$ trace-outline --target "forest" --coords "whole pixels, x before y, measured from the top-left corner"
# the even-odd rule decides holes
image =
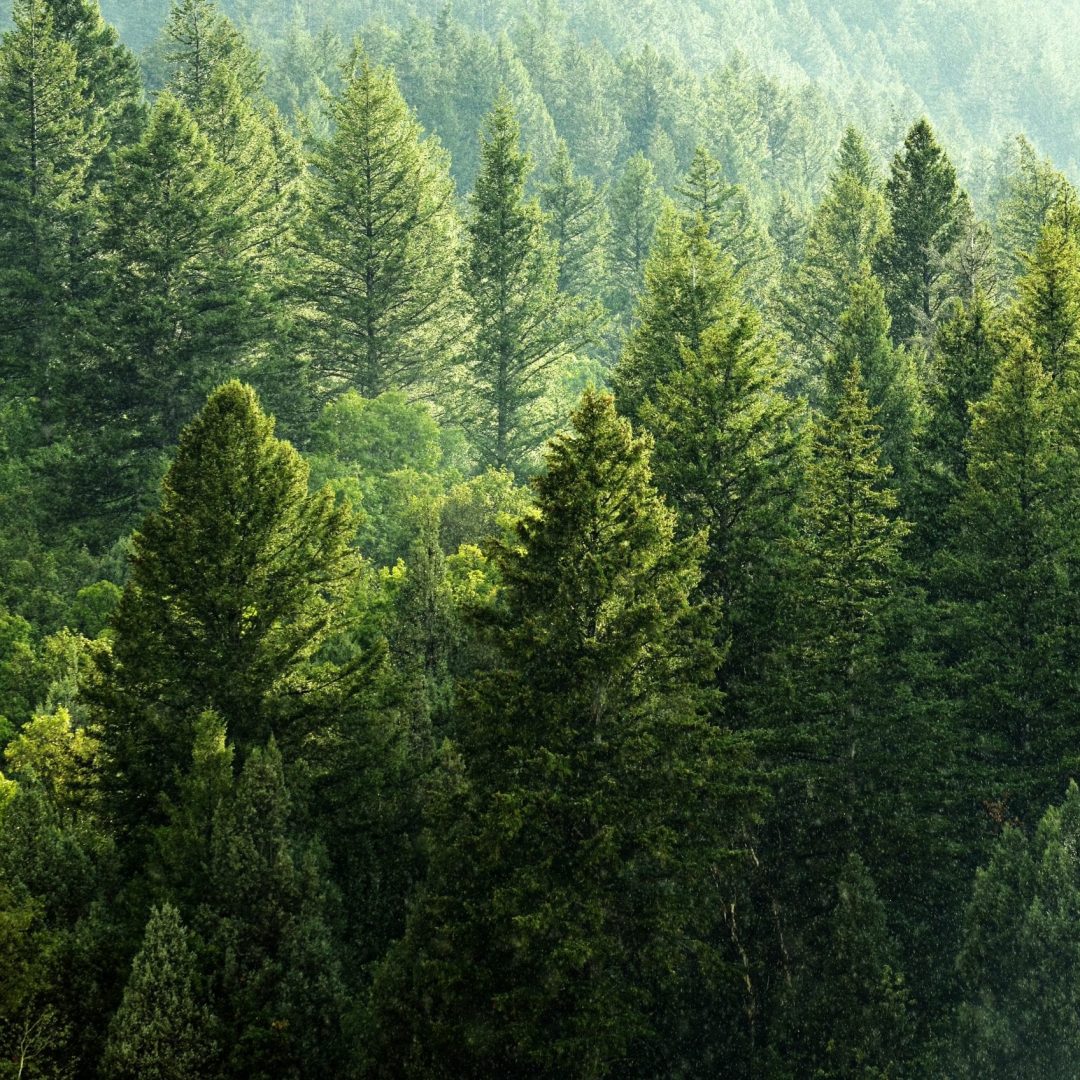
[[[742,0],[344,0],[15,0],[0,41],[0,1080],[1075,1080],[1080,1074],[1080,178],[1080,93],[1074,79],[1080,10],[1070,2]]]

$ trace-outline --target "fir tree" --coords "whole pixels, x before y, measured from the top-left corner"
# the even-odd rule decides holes
[[[556,254],[543,232],[541,207],[523,197],[529,162],[519,147],[520,133],[508,95],[502,91],[488,119],[482,139],[482,167],[471,201],[468,260],[464,279],[473,334],[466,360],[468,398],[461,405],[482,465],[523,470],[550,422],[536,411],[544,388],[544,372],[588,339],[599,312],[577,308],[558,292]]]
[[[624,328],[628,327],[637,298],[644,285],[645,268],[662,208],[662,201],[652,164],[643,154],[638,153],[629,159],[622,173],[613,186],[609,195],[611,225],[609,262],[611,278],[610,308],[620,319]]]
[[[886,189],[892,227],[875,258],[875,268],[885,284],[895,341],[902,344],[932,329],[940,315],[947,285],[946,261],[960,237],[967,197],[957,185],[954,167],[938,143],[927,120],[916,121],[908,133],[903,149],[895,155]]]
[[[109,1080],[132,1080],[143,1077],[153,1080],[184,1080],[217,1075],[213,1016],[202,1000],[193,944],[176,908],[167,903],[152,910],[141,947],[134,960],[121,1005],[111,1023],[101,1073]]]
[[[551,443],[545,472],[536,482],[538,513],[520,523],[518,541],[497,555],[505,587],[496,623],[497,666],[469,688],[463,700],[462,742],[471,787],[435,854],[429,883],[410,915],[405,936],[379,970],[373,999],[379,1060],[386,1075],[504,1075],[572,1073],[592,1078],[662,1064],[676,1050],[652,1038],[664,992],[702,946],[695,933],[707,916],[700,888],[715,873],[722,891],[727,854],[746,809],[727,795],[737,759],[729,742],[704,720],[697,632],[689,595],[697,579],[698,540],[674,542],[674,518],[649,483],[647,440],[634,437],[607,397],[589,392],[573,419],[573,431]]]
[[[349,547],[353,526],[348,507],[336,505],[330,491],[308,494],[308,467],[290,445],[273,438],[273,421],[263,415],[252,391],[235,382],[219,388],[184,433],[175,460],[163,483],[161,508],[148,516],[135,539],[130,577],[116,617],[112,653],[104,659],[98,701],[109,774],[124,823],[145,828],[158,822],[159,791],[175,797],[175,773],[188,762],[197,718],[208,709],[215,710],[242,756],[275,733],[289,753],[295,755],[305,736],[326,722],[355,690],[355,671],[316,662],[321,647],[342,620],[346,591],[357,573],[357,558]]]
[[[559,268],[558,285],[560,292],[570,296],[596,296],[600,294],[606,274],[605,261],[609,230],[609,223],[602,190],[597,188],[588,177],[576,175],[565,141],[560,140],[545,183],[540,189],[540,204],[547,217],[547,232],[557,246]]]
[[[335,394],[350,386],[371,399],[388,390],[412,389],[431,394],[461,335],[457,286],[457,237],[452,186],[444,153],[433,140],[425,140],[390,74],[360,55],[342,93],[332,106],[333,134],[318,146],[307,191],[307,212],[299,239],[305,254],[303,290],[312,311],[309,334],[314,367],[325,391]]]

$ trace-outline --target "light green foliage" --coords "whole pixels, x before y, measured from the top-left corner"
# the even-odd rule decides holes
[[[71,714],[61,706],[54,714],[37,714],[7,746],[4,752],[6,771],[18,780],[39,785],[46,793],[52,805],[61,813],[79,810],[91,804],[94,796],[99,748],[98,740],[87,730],[73,726]]]
[[[587,342],[600,313],[595,307],[586,309],[559,293],[556,252],[542,230],[542,212],[536,202],[524,198],[529,161],[520,148],[519,126],[508,94],[502,92],[487,120],[482,138],[482,166],[471,200],[468,261],[464,280],[473,335],[466,358],[466,383],[459,407],[482,465],[526,471],[541,439],[554,424],[537,406],[545,390],[544,376],[551,366]]]
[[[151,911],[142,946],[134,960],[122,1002],[110,1025],[109,1038],[102,1064],[102,1076],[114,1080],[193,1080],[216,1075],[213,1018],[202,997],[196,967],[196,948],[175,907],[167,903]]]
[[[446,155],[434,140],[424,138],[388,70],[375,66],[362,53],[356,57],[342,94],[329,108],[334,131],[315,151],[300,242],[303,250],[304,295],[311,307],[309,323],[313,364],[323,392],[334,395],[349,387],[370,398],[392,389],[438,395],[447,362],[459,345],[463,328],[458,283],[458,230]]]
[[[644,282],[645,268],[662,208],[662,199],[651,162],[640,152],[628,160],[621,174],[614,183],[609,194],[609,206],[611,221],[609,264],[611,280],[609,306],[620,319],[625,331]]]

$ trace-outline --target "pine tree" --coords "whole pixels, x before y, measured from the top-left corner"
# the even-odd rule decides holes
[[[345,705],[356,688],[355,669],[317,662],[322,645],[341,623],[347,589],[357,573],[357,558],[348,545],[354,528],[348,507],[336,505],[330,491],[308,494],[308,467],[290,445],[273,438],[273,421],[263,415],[251,390],[233,381],[216,391],[182,436],[176,458],[163,484],[161,508],[148,516],[135,539],[130,578],[116,615],[112,654],[104,658],[98,706],[114,799],[123,823],[144,829],[159,822],[159,791],[175,800],[176,775],[188,763],[198,716],[214,709],[241,756],[275,733],[288,754],[295,755],[304,738]]]
[[[639,410],[641,427],[655,438],[654,469],[657,488],[679,514],[681,531],[689,535],[707,531],[708,542],[702,565],[701,593],[720,602],[729,647],[720,674],[730,713],[742,721],[742,695],[758,696],[771,653],[783,592],[779,552],[791,529],[791,513],[800,467],[799,408],[782,392],[788,376],[777,356],[777,343],[762,330],[760,318],[746,304],[734,303],[718,321],[703,331],[697,353],[682,345],[681,364],[660,380]]]
[[[208,945],[217,959],[215,986],[226,1054],[224,1076],[247,1080],[341,1075],[351,1056],[343,1025],[345,997],[337,951],[326,918],[328,896],[318,848],[296,838],[291,797],[285,781],[281,755],[272,738],[265,749],[255,747],[247,757],[232,799],[220,806],[213,825],[209,903],[212,913]]]
[[[631,314],[644,284],[645,269],[661,212],[662,201],[652,164],[643,154],[639,153],[631,157],[611,190],[609,197],[611,224],[609,265],[611,277],[610,308],[620,319],[624,328],[629,328]]]
[[[65,329],[71,321],[70,295],[85,284],[87,267],[77,240],[89,223],[88,174],[102,144],[98,128],[86,125],[90,110],[85,79],[80,75],[76,51],[56,34],[51,10],[45,0],[18,0],[14,9],[14,28],[4,34],[0,48],[0,365],[5,397],[39,401],[45,442],[50,441],[55,423]]]
[[[107,1080],[186,1080],[217,1075],[213,1016],[202,1000],[193,944],[176,908],[168,903],[152,909],[141,948],[134,960],[121,1004],[111,1023],[101,1073]]]
[[[309,335],[314,367],[325,391],[335,394],[350,386],[371,399],[388,390],[414,389],[430,394],[461,336],[457,276],[457,229],[453,206],[453,190],[444,153],[433,140],[424,139],[391,74],[360,55],[342,93],[332,106],[333,133],[317,147],[307,191],[307,210],[299,241],[305,253],[303,291],[311,309]]]
[[[804,258],[782,290],[779,301],[782,324],[797,347],[816,360],[838,344],[840,317],[850,302],[852,288],[863,278],[866,264],[870,262],[887,227],[887,211],[877,175],[858,131],[848,128],[840,147],[830,186],[811,220]]]
[[[87,110],[84,119],[84,127],[89,131],[101,126],[103,137],[90,176],[93,181],[105,183],[112,157],[121,149],[138,141],[141,136],[146,117],[141,76],[137,59],[128,47],[121,42],[116,30],[102,18],[98,0],[45,0],[52,13],[56,36],[71,45],[75,52],[80,77],[85,81]]]
[[[558,293],[556,253],[544,234],[540,206],[524,197],[529,161],[519,148],[520,132],[509,97],[502,91],[487,121],[482,139],[482,168],[470,201],[469,252],[464,281],[473,334],[466,360],[468,399],[461,403],[468,428],[482,465],[524,470],[550,422],[535,408],[545,389],[543,375],[552,365],[589,339],[599,312],[578,308]]]
[[[557,246],[559,268],[558,287],[566,295],[580,297],[599,295],[606,277],[606,251],[610,227],[602,189],[598,189],[588,177],[576,175],[565,140],[560,140],[546,180],[540,190],[540,204],[547,217],[547,232]]]
[[[724,177],[722,165],[704,147],[699,146],[677,193],[681,196],[692,224],[698,217],[703,222],[709,239],[730,260],[736,279],[753,295],[762,295],[775,267],[776,252],[766,231],[755,218],[745,192],[740,186],[728,183]]]
[[[1080,1042],[1076,1034],[1080,1008],[1080,982],[1077,978],[1080,943],[1076,928],[1080,907],[1080,866],[1077,861],[1077,845],[1080,838],[1080,789],[1071,781],[1063,804],[1048,809],[1030,841],[1018,828],[1008,826],[997,842],[988,865],[979,871],[964,919],[965,940],[958,962],[965,997],[960,1009],[956,1067],[958,1076],[971,1077],[1063,1080],[1073,1075]]]
[[[1074,503],[1077,468],[1074,449],[1063,435],[1063,399],[1026,341],[1020,339],[998,367],[989,395],[974,408],[967,448],[967,479],[952,514],[953,538],[939,565],[939,585],[946,599],[946,639],[954,696],[970,741],[991,771],[985,782],[994,797],[1013,792],[1015,812],[1023,813],[1044,805],[1057,789],[1069,743],[1075,693],[1074,635],[1060,613],[1074,604],[1075,587],[1070,577],[1075,553]]]
[[[181,430],[217,384],[238,371],[268,327],[252,264],[257,255],[248,244],[243,207],[235,203],[230,170],[223,167],[183,106],[167,92],[158,97],[144,139],[118,156],[116,177],[103,209],[101,290],[81,346],[88,356],[71,392],[72,421],[82,430],[85,443],[80,483],[90,514],[117,515],[125,526],[145,500]]]
[[[825,371],[825,411],[831,411],[844,393],[844,384],[854,364],[858,363],[870,407],[881,430],[882,459],[906,497],[910,496],[915,466],[915,449],[923,421],[921,389],[911,356],[906,350],[894,347],[889,339],[891,324],[881,284],[864,265],[864,277],[852,285],[848,308],[840,315],[835,350],[827,359]]]
[[[908,133],[903,149],[895,155],[886,189],[892,228],[877,252],[875,268],[885,285],[895,341],[902,344],[933,329],[941,313],[943,302],[947,297],[946,261],[960,237],[967,197],[957,185],[955,170],[936,138],[926,119],[916,122]]]
[[[620,413],[636,421],[644,402],[656,392],[657,386],[679,366],[681,347],[695,353],[701,350],[703,335],[708,328],[728,317],[737,322],[737,292],[729,266],[708,238],[702,222],[687,226],[672,207],[661,218],[645,273],[645,290],[635,314],[636,324],[623,349],[614,378]]]
[[[686,974],[703,918],[701,886],[723,889],[729,848],[746,808],[728,795],[738,753],[704,718],[701,686],[711,660],[696,648],[698,617],[688,600],[697,578],[698,540],[674,542],[675,517],[650,486],[647,439],[635,438],[609,398],[590,391],[573,417],[573,430],[551,443],[545,473],[536,481],[537,514],[521,521],[517,543],[498,552],[504,590],[494,629],[495,668],[470,686],[462,701],[461,739],[471,787],[436,851],[428,886],[410,913],[407,930],[376,976],[373,1002],[376,1075],[610,1075],[630,1068],[664,1073],[664,1055],[678,1052],[653,1038],[663,993]]]
[[[985,296],[978,292],[970,304],[960,304],[952,317],[939,328],[932,355],[927,400],[928,418],[916,459],[919,475],[916,541],[924,558],[941,547],[948,534],[949,508],[963,487],[967,474],[967,441],[970,431],[970,407],[985,397],[990,389],[999,354],[997,335],[992,325],[992,311]]]
[[[1026,271],[1017,286],[1017,299],[1014,322],[1018,329],[1029,338],[1044,370],[1059,382],[1071,384],[1080,370],[1080,248],[1075,237],[1052,215],[1030,254],[1022,256]]]

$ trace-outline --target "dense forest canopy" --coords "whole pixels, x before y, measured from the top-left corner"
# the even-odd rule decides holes
[[[1080,248],[1072,46],[1080,11],[1071,3],[746,4],[525,0],[294,2],[16,0],[0,44],[0,1080],[446,1077],[1076,1080],[1080,1055]]]

